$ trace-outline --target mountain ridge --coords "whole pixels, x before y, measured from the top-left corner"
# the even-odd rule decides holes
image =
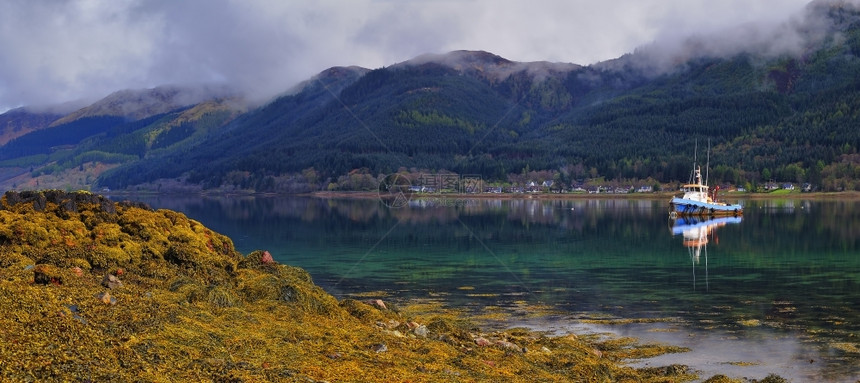
[[[656,71],[649,62],[659,47],[649,47],[613,60],[586,66],[565,63],[515,62],[485,51],[462,51],[424,55],[383,68],[330,67],[262,106],[251,108],[206,109],[194,119],[174,123],[188,106],[163,101],[164,109],[139,108],[146,120],[102,121],[111,127],[55,145],[42,145],[39,153],[4,159],[0,167],[69,169],[93,158],[116,164],[80,186],[121,188],[177,182],[211,188],[283,192],[356,188],[352,178],[372,178],[400,171],[414,174],[443,171],[480,175],[489,182],[516,183],[538,171],[565,184],[584,179],[673,181],[685,178],[696,140],[712,139],[716,181],[754,187],[774,179],[796,182],[813,182],[825,190],[842,190],[860,187],[854,174],[860,163],[855,157],[860,144],[856,127],[860,102],[860,9],[849,3],[817,0],[808,7],[810,21],[789,25],[791,31],[817,28],[803,44],[816,42],[798,54],[793,50],[756,52],[739,49],[730,55],[700,54],[675,63],[671,70]],[[99,111],[118,110],[106,100],[77,115],[78,119],[99,117]],[[27,139],[25,135],[0,147],[9,150]],[[119,141],[137,142],[134,150]]]

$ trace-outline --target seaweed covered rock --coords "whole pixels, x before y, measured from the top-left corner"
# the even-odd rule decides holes
[[[337,300],[319,287],[313,284],[311,277],[305,270],[295,267],[279,264],[273,261],[264,261],[267,251],[254,251],[238,263],[238,269],[236,278],[239,292],[248,301],[266,300],[283,302],[299,306],[303,309],[326,315],[342,315],[343,311],[339,307]]]
[[[242,257],[234,248],[231,240],[176,212],[165,210],[153,211],[146,206],[130,203],[115,203],[103,197],[84,192],[68,193],[57,191],[38,192],[6,192],[0,202],[0,244],[14,253],[23,255],[38,263],[52,264],[61,267],[73,267],[109,269],[121,266],[131,272],[146,275],[154,275],[160,272],[154,268],[179,268],[183,273],[212,282],[227,280]]]
[[[302,269],[277,263],[269,253],[261,250],[242,257],[229,239],[174,211],[152,209],[137,203],[117,203],[89,193],[37,192],[6,192],[0,200],[0,300],[3,304],[0,331],[0,353],[0,381],[229,381],[233,382],[330,381],[679,381],[691,379],[681,371],[669,370],[645,374],[612,362],[622,352],[605,346],[603,355],[594,354],[595,345],[574,337],[553,338],[520,333],[484,334],[466,321],[451,315],[425,319],[373,301],[337,300],[314,284],[309,274]],[[476,347],[477,336],[494,342],[500,347]],[[510,352],[509,342],[518,351]]]

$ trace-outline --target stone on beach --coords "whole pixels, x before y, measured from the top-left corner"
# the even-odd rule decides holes
[[[112,274],[106,274],[103,279],[101,283],[101,285],[110,289],[115,289],[119,288],[123,286],[122,282],[116,276]]]
[[[101,301],[102,303],[110,305],[114,305],[117,303],[116,298],[112,297],[108,291],[103,292],[97,295],[97,299]]]
[[[384,302],[380,299],[370,299],[372,300],[367,300],[366,303],[370,305],[378,308],[382,310],[387,310],[387,308]]]
[[[499,347],[503,349],[515,351],[525,353],[526,349],[515,344],[511,342],[503,340],[498,340],[495,344]]]
[[[425,337],[427,337],[428,333],[428,328],[424,325],[420,325],[414,329],[413,332],[416,336]]]
[[[261,263],[266,264],[273,264],[274,260],[272,256],[268,251],[264,251],[260,259]]]
[[[45,285],[49,284],[62,285],[62,278],[59,273],[56,267],[52,265],[46,264],[38,264],[33,268],[34,276],[34,283],[39,284]]]

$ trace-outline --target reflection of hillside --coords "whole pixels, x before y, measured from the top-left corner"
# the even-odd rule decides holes
[[[531,236],[548,229],[562,241],[595,235],[646,244],[658,228],[651,225],[632,225],[633,222],[652,221],[654,212],[664,210],[660,201],[612,199],[583,200],[491,199],[451,200],[444,203],[416,204],[397,209],[388,208],[376,199],[322,199],[310,197],[219,197],[163,195],[116,198],[143,201],[154,207],[181,211],[217,230],[254,233],[273,238],[288,238],[306,231],[323,230],[334,235],[354,236],[356,225],[370,232],[378,230],[384,233],[399,222],[398,229],[388,235],[393,238],[404,233],[430,242],[451,240],[463,236],[463,225],[450,225],[462,221],[473,234],[483,239],[494,239],[501,243],[528,242]],[[841,243],[848,249],[860,249],[860,201],[851,200],[810,202],[802,200],[747,200],[751,213],[760,210],[762,214],[749,214],[744,220],[744,225],[758,234],[760,241],[742,243],[727,251],[731,254],[767,254],[777,252],[783,256],[798,256],[829,243]],[[785,232],[812,232],[816,235],[811,239],[800,236],[785,237]],[[745,257],[747,262],[768,262],[769,257],[754,258]],[[410,227],[421,228],[413,233]],[[426,230],[428,223],[432,229]]]
[[[735,249],[737,254],[778,254],[782,257],[801,257],[810,252],[838,243],[845,249],[860,249],[860,238],[857,234],[860,230],[860,201],[852,200],[841,200],[812,202],[804,200],[770,200],[762,201],[752,200],[748,202],[751,211],[761,210],[760,214],[747,215],[744,220],[744,226],[755,232],[759,240],[755,242],[745,242],[739,247]],[[760,266],[772,262],[770,257],[764,256],[746,260]],[[786,236],[786,233],[815,233],[815,236]]]
[[[549,233],[560,241],[569,241],[595,234],[622,239],[650,238],[658,228],[651,225],[630,225],[631,221],[650,221],[657,201],[608,199],[604,200],[548,200],[524,199],[502,200],[477,199],[471,200],[433,200],[400,208],[389,208],[375,199],[323,199],[307,197],[223,197],[146,196],[137,199],[156,207],[181,211],[217,230],[237,231],[267,238],[280,238],[285,241],[295,236],[323,231],[344,240],[374,232],[385,233],[397,223],[398,229],[389,233],[387,240],[429,244],[468,240],[470,236],[499,243],[528,243]]]

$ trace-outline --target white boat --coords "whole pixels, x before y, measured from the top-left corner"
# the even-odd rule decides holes
[[[716,201],[716,194],[717,188],[712,195],[706,181],[703,181],[700,167],[694,164],[693,174],[689,183],[682,186],[680,191],[684,192],[683,197],[673,197],[670,201],[669,213],[673,216],[739,216],[743,214],[743,207],[738,204],[730,204]]]

